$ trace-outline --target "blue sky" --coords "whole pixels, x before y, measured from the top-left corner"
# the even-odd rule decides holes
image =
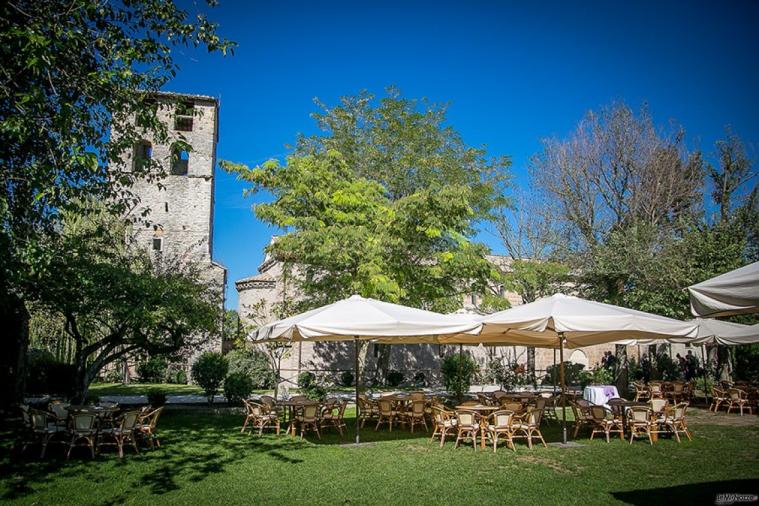
[[[166,90],[217,95],[221,100],[218,158],[255,165],[273,157],[283,157],[298,132],[313,133],[314,96],[331,105],[340,97],[366,89],[380,94],[387,85],[397,85],[406,97],[426,97],[433,101],[450,102],[449,123],[461,133],[468,144],[486,147],[491,155],[511,155],[516,184],[527,184],[526,161],[540,146],[541,137],[567,134],[585,112],[621,99],[636,108],[646,101],[657,123],[675,120],[686,128],[688,147],[703,150],[708,157],[727,124],[750,145],[759,145],[759,2],[480,2],[252,2],[221,0],[221,6],[208,11],[223,35],[239,43],[235,56],[226,58],[191,50],[178,50],[175,55],[182,69]],[[234,280],[254,274],[273,231],[256,220],[250,208],[253,201],[242,197],[243,184],[217,168],[214,257],[229,268],[227,307],[237,307]],[[480,235],[496,252],[500,247],[492,235]]]

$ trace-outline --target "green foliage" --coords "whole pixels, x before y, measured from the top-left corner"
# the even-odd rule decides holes
[[[315,374],[308,371],[302,371],[298,377],[298,386],[302,394],[313,400],[323,400],[326,398],[327,390],[318,380]]]
[[[349,387],[355,385],[355,377],[352,371],[348,370],[340,372],[340,384],[345,387]]]
[[[207,397],[209,405],[213,403],[213,399],[227,374],[229,366],[226,358],[219,353],[211,352],[203,352],[193,365],[191,372],[192,378],[204,391]]]
[[[147,395],[147,399],[148,403],[151,407],[155,408],[166,405],[167,396],[167,392],[165,390],[157,388],[153,388],[148,391]]]
[[[612,371],[607,368],[603,367],[595,367],[591,372],[591,379],[593,384],[604,385],[610,385],[614,383],[614,377]]]
[[[445,356],[441,364],[441,372],[443,376],[444,385],[447,391],[453,393],[460,399],[468,392],[471,385],[472,378],[477,369],[476,363],[468,353],[456,353]]]
[[[76,389],[75,380],[75,369],[73,365],[57,361],[52,354],[46,351],[32,349],[27,356],[26,373],[26,390],[28,394],[37,395],[60,395],[64,397],[69,397],[73,395]]]
[[[495,358],[489,361],[485,374],[483,378],[486,382],[498,384],[502,389],[509,390],[514,386],[528,384],[531,379],[525,367],[516,363],[506,363],[503,359]]]
[[[386,378],[387,385],[394,388],[400,386],[403,382],[405,378],[403,373],[399,371],[395,370],[390,370],[387,375]]]
[[[343,99],[342,104],[315,116],[327,134],[321,137],[301,138],[295,151],[283,165],[274,160],[254,168],[223,162],[225,168],[252,184],[251,193],[268,192],[274,199],[253,206],[258,218],[287,232],[267,249],[292,275],[304,297],[300,309],[325,304],[354,294],[446,312],[460,307],[460,291],[484,293],[492,268],[484,258],[485,248],[468,240],[476,220],[487,217],[494,207],[503,203],[501,190],[506,181],[506,160],[487,162],[482,151],[465,147],[454,130],[443,126],[444,110],[433,106],[418,112],[416,102],[402,99],[394,92],[375,107],[370,95]]]
[[[510,265],[511,270],[503,275],[504,285],[507,289],[515,292],[521,296],[524,302],[532,302],[540,298],[562,291],[562,286],[568,281],[569,273],[569,266],[553,261],[528,260],[516,259]]]
[[[759,382],[759,344],[753,344],[749,345],[741,346],[735,348],[735,379],[754,382]]]
[[[565,376],[565,382],[568,386],[581,384],[582,381],[586,380],[590,383],[590,378],[582,375],[585,365],[566,361],[564,362]],[[546,368],[546,375],[543,381],[543,385],[552,384],[560,385],[560,377],[559,364],[555,365],[551,365]]]
[[[242,404],[242,400],[248,398],[253,390],[254,386],[250,376],[243,372],[232,372],[224,379],[224,392],[226,399],[229,404],[237,406]]]
[[[667,381],[682,379],[682,370],[678,362],[670,357],[669,355],[663,353],[656,356],[656,369],[658,372],[658,378]]]
[[[252,349],[236,349],[227,353],[226,358],[229,364],[229,371],[230,375],[239,373],[247,376],[252,381],[252,388],[257,389],[266,389],[273,388],[276,384],[277,379],[276,374],[271,368],[270,363],[266,356],[262,352]]]
[[[163,381],[166,375],[168,365],[166,360],[161,357],[151,357],[146,360],[137,364],[136,370],[140,383],[159,383]]]

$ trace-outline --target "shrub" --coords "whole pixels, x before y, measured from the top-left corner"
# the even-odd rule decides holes
[[[387,375],[386,380],[387,385],[391,387],[396,387],[400,385],[404,380],[404,376],[402,372],[394,370],[390,370]]]
[[[213,400],[227,374],[229,366],[226,358],[219,353],[211,352],[204,352],[193,365],[191,373],[193,379],[204,391],[207,397],[209,404],[213,404]]]
[[[353,372],[349,370],[341,371],[340,378],[340,384],[345,387],[349,387],[354,385],[354,380],[355,380]]]
[[[227,402],[232,405],[242,405],[242,400],[249,397],[253,389],[253,383],[250,377],[243,372],[232,372],[224,379],[224,392]]]
[[[167,395],[166,391],[162,389],[155,388],[149,390],[147,394],[147,399],[149,404],[154,408],[166,405]]]
[[[609,385],[613,383],[614,379],[612,371],[610,369],[603,367],[596,367],[592,372],[592,378],[591,376],[592,383],[602,385]]]
[[[121,383],[123,378],[123,372],[118,368],[114,368],[104,372],[102,376],[102,380],[107,383]]]
[[[418,387],[426,387],[427,385],[426,375],[424,374],[425,373],[420,371],[416,373],[415,374],[413,378],[414,385]]]
[[[44,394],[58,395],[70,398],[76,392],[76,369],[74,365],[60,362],[55,359],[52,354],[44,350],[31,349],[27,356],[26,379],[26,392],[33,395]]]
[[[755,382],[759,381],[759,344],[751,344],[753,345],[735,347],[735,379]]]
[[[304,371],[298,375],[298,385],[302,394],[307,396],[309,399],[318,400],[325,400],[327,391],[326,388],[317,381],[317,377],[312,372]]]
[[[144,361],[139,363],[136,368],[139,383],[160,383],[164,381],[168,365],[166,360],[161,357],[151,357]]]
[[[182,364],[169,364],[167,369],[165,373],[165,382],[172,384],[187,384],[187,377],[186,372]]]
[[[682,375],[682,371],[678,363],[666,354],[663,353],[656,356],[656,367],[659,377],[664,380],[669,381],[680,379]]]
[[[577,385],[586,380],[590,383],[590,377],[583,377],[582,373],[585,365],[566,361],[564,363],[566,385]],[[559,364],[555,366],[553,365],[547,367],[546,371],[547,373],[543,381],[543,384],[553,384],[560,385],[559,378],[560,375]]]
[[[462,398],[465,393],[468,392],[471,385],[471,379],[476,370],[476,364],[469,354],[457,354],[448,355],[444,358],[441,366],[441,370],[446,391],[456,394],[458,398]]]
[[[277,382],[277,375],[271,368],[270,363],[265,354],[257,350],[245,349],[237,349],[229,352],[226,356],[229,363],[229,373],[242,373],[248,376],[251,380],[254,389],[267,389],[275,387]]]
[[[312,373],[308,371],[302,371],[298,376],[298,385],[300,389],[308,389],[312,384],[316,382],[316,376]]]

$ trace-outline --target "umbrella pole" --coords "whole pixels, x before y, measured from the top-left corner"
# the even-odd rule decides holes
[[[702,344],[701,349],[702,353],[703,369],[704,393],[705,402],[708,406],[709,403],[708,397],[707,376],[707,365],[705,348],[705,344]]]
[[[562,397],[562,442],[567,445],[566,409],[566,388],[565,381],[564,358],[564,337],[563,333],[559,333],[559,338],[560,368],[559,372]]]
[[[556,392],[556,378],[555,374],[556,370],[556,349],[554,349],[553,352],[553,367],[554,367],[552,375],[553,391],[554,396]]]
[[[355,402],[356,406],[355,427],[355,443],[357,446],[360,442],[359,411],[359,386],[360,382],[359,359],[359,343],[358,336],[354,336],[354,355],[355,363],[354,361],[355,373]]]

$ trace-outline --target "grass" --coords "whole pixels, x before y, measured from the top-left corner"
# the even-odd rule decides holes
[[[241,415],[197,409],[167,410],[159,425],[163,448],[135,455],[128,453],[122,462],[112,453],[103,453],[93,462],[82,453],[65,462],[58,448],[43,462],[36,461],[30,453],[10,459],[8,442],[3,444],[0,459],[0,501],[21,504],[301,504],[506,504],[598,504],[713,503],[716,493],[756,493],[759,488],[759,428],[754,417],[744,417],[742,426],[723,425],[727,415],[694,417],[690,424],[695,440],[679,444],[666,438],[651,446],[641,441],[629,446],[626,442],[580,439],[581,448],[564,449],[553,447],[530,450],[518,442],[518,451],[473,451],[471,446],[454,449],[450,442],[442,450],[422,433],[365,429],[362,437],[371,444],[358,447],[340,444],[352,440],[352,434],[341,438],[331,432],[322,439],[240,435]],[[543,431],[549,440],[559,440],[559,428],[555,425]]]
[[[156,389],[164,390],[169,395],[203,395],[203,390],[199,387],[195,385],[182,384],[138,383],[127,384],[115,383],[93,383],[90,387],[89,392],[97,396],[120,395],[130,396],[145,395],[151,390]]]

